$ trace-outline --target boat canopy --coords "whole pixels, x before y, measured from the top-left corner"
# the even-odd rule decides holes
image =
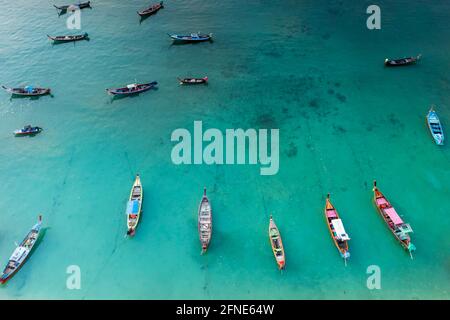
[[[128,90],[129,89],[132,89],[138,86],[136,85],[138,84],[131,84],[127,85]]]
[[[139,201],[135,200],[128,202],[127,207],[126,213],[129,214],[138,214],[139,208]]]
[[[28,251],[25,247],[20,246],[18,247],[17,247],[13,253],[10,258],[10,260],[19,262],[25,253],[26,254],[27,250]]]
[[[336,233],[336,238],[343,241],[350,240],[350,238],[346,232],[345,230],[341,219],[333,219],[331,222]]]
[[[335,210],[327,210],[326,214],[328,218],[329,217],[330,218],[337,217],[336,212]]]
[[[404,223],[402,219],[399,216],[393,207],[389,207],[391,208],[384,209],[385,214],[386,213],[396,226],[401,225]]]

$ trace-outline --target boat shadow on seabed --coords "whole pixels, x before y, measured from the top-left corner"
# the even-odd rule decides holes
[[[29,96],[11,95],[11,96],[9,100],[12,101],[16,99],[25,99],[34,100],[38,100],[43,97],[47,96],[51,96],[49,97],[54,98],[54,96],[51,92],[50,94],[35,96]]]
[[[40,246],[46,235],[47,230],[51,229],[49,228],[51,227],[45,227],[47,228],[42,228],[38,238],[35,244],[30,252],[28,257],[27,258],[28,261],[34,253],[36,249]],[[0,284],[0,289],[2,288],[6,288],[8,285],[10,281],[9,281],[4,284]],[[22,265],[21,268],[23,267]],[[11,281],[13,280],[12,278]],[[16,274],[15,276],[17,276]]]
[[[140,96],[142,94],[144,94],[148,91],[158,90],[158,86],[157,88],[156,86],[146,91],[142,92],[133,93],[124,95],[112,95],[110,98],[110,103],[112,103],[115,101],[117,101],[128,98],[136,98]]]

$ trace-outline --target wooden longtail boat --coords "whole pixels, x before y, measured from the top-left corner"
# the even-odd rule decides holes
[[[386,58],[384,62],[385,66],[402,66],[414,64],[421,58],[421,55],[416,56],[418,57],[410,57],[398,59],[390,59]]]
[[[50,94],[51,90],[50,88],[36,88],[32,86],[28,86],[15,88],[7,88],[9,87],[2,86],[2,88],[13,95],[20,96],[40,96]]]
[[[279,230],[276,225],[271,215],[270,217],[268,233],[269,233],[269,239],[272,249],[275,258],[279,269],[282,270],[285,268],[285,264],[286,262],[285,257],[285,253],[283,245],[281,236]]]
[[[376,185],[376,181],[374,181],[374,185],[373,189],[374,195],[373,201],[379,213],[394,236],[399,241],[403,248],[409,252],[412,259],[412,252],[416,250],[415,246],[411,242],[409,233],[412,233],[413,231],[410,225],[406,223],[405,224],[391,204],[387,199],[378,189]]]
[[[30,125],[26,125],[28,126],[24,126],[24,128],[17,130],[14,131],[14,135],[17,136],[30,136],[35,135],[41,132],[43,129],[39,127],[33,127]]]
[[[208,34],[193,33],[189,35],[183,35],[169,34],[169,35],[174,41],[185,42],[195,42],[210,41],[212,38],[212,33]]]
[[[199,206],[198,213],[198,231],[200,240],[202,247],[201,254],[206,253],[212,236],[212,208],[209,200],[206,194],[206,188],[204,188],[204,192]]]
[[[43,217],[39,216],[38,223],[34,225],[21,243],[17,247],[14,251],[9,260],[0,278],[0,284],[3,284],[7,282],[23,265],[25,263],[38,239],[41,229],[42,222],[42,218]]]
[[[129,95],[138,94],[142,92],[144,92],[153,88],[158,84],[155,80],[154,82],[148,83],[138,84],[136,83],[127,85],[126,87],[118,88],[106,89],[107,93],[113,95]]]
[[[324,209],[325,219],[332,238],[345,263],[350,256],[348,242],[350,239],[344,228],[342,221],[339,216],[338,212],[332,204],[330,200],[330,194],[328,194],[326,200],[326,204]]]
[[[90,1],[89,1],[82,3],[74,4],[59,6],[54,5],[54,6],[56,9],[61,11],[61,13],[66,12],[67,12],[67,10],[71,8],[76,9],[92,8],[90,4]]]
[[[142,17],[148,16],[155,13],[161,9],[164,8],[163,3],[163,1],[159,2],[161,3],[151,5],[151,6],[141,11],[136,12]]]
[[[427,125],[434,140],[437,145],[443,145],[444,143],[444,134],[442,125],[437,114],[434,110],[434,106],[432,106],[428,113],[426,117]]]
[[[178,78],[178,79],[181,85],[182,84],[192,85],[197,84],[206,84],[208,80],[208,77],[204,76],[206,77],[200,78],[183,78],[185,79]]]
[[[83,40],[89,40],[88,35],[88,33],[83,33],[85,34],[75,35],[56,36],[53,36],[47,35],[47,37],[55,42],[71,42]]]
[[[139,174],[137,174],[134,183],[132,187],[127,205],[126,213],[127,217],[127,236],[134,236],[140,217],[142,209],[143,195],[143,188],[141,183]]]

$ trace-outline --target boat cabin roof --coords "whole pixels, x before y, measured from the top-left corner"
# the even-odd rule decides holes
[[[404,223],[403,221],[397,213],[393,207],[389,207],[391,208],[384,209],[384,211],[389,217],[396,226],[402,225]]]
[[[331,222],[336,233],[336,238],[339,240],[345,241],[346,240],[350,240],[350,238],[346,232],[341,219],[333,219]]]
[[[126,213],[129,214],[137,214],[139,210],[139,201],[135,200],[131,201],[128,201]]]

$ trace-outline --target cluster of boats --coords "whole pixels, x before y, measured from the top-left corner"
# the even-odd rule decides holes
[[[409,252],[412,258],[412,252],[417,249],[411,242],[410,235],[413,231],[410,225],[402,220],[392,205],[376,186],[376,181],[374,181],[373,194],[373,200],[378,212],[391,232],[404,249]],[[350,258],[350,254],[348,242],[350,238],[345,229],[337,210],[331,202],[329,193],[326,199],[324,211],[324,217],[332,239],[338,251],[346,264],[348,259]],[[279,269],[284,269],[286,265],[286,260],[285,251],[279,230],[274,221],[272,216],[270,216],[269,225],[269,237],[275,259]]]
[[[392,205],[377,187],[376,182],[374,180],[373,193],[373,201],[379,214],[396,239],[406,251],[408,251],[412,258],[412,252],[416,250],[415,246],[411,243],[411,239],[409,234],[413,232],[411,226],[403,221]],[[332,239],[338,251],[346,264],[350,256],[349,246],[348,242],[350,238],[346,231],[342,220],[337,210],[331,202],[329,193],[325,201],[324,214],[325,220]],[[198,212],[198,233],[201,246],[201,254],[207,253],[208,248],[212,237],[212,208],[211,203],[206,194],[206,188],[205,188],[199,205]],[[127,220],[127,236],[134,236],[142,210],[143,190],[139,175],[136,175],[131,191],[126,210]],[[286,267],[286,256],[280,231],[271,215],[269,221],[269,225],[268,232],[270,244],[277,264],[279,269],[282,270]]]

